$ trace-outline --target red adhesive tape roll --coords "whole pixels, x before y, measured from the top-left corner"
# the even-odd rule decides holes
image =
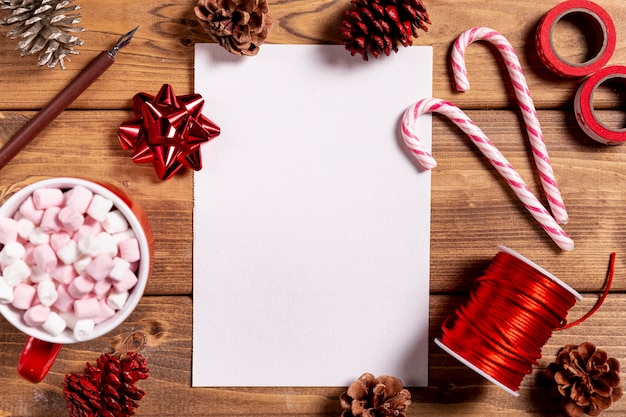
[[[535,42],[538,54],[541,60],[547,68],[557,75],[565,77],[580,77],[588,75],[603,67],[612,56],[616,46],[616,31],[614,23],[608,12],[598,5],[590,1],[582,0],[569,0],[557,5],[544,16],[537,27]],[[562,58],[555,49],[552,36],[555,25],[566,16],[576,14],[582,16],[587,24],[583,30],[589,31],[589,39],[596,41],[592,58],[582,63],[571,63]]]
[[[593,103],[594,93],[600,85],[610,80],[622,84],[626,86],[626,66],[608,66],[596,72],[584,81],[580,86],[576,94],[574,102],[574,106],[576,118],[580,126],[587,135],[598,142],[609,145],[616,145],[626,142],[626,129],[611,129],[598,120],[595,113]]]

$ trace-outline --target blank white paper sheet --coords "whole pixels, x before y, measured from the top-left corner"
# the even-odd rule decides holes
[[[432,94],[432,47],[401,48],[397,54],[366,62],[350,55],[341,45],[263,45],[255,57],[238,57],[216,44],[197,44],[195,58],[195,90],[205,98],[204,115],[221,127],[221,135],[202,146],[203,168],[194,174],[193,319],[192,386],[346,386],[365,372],[397,376],[408,386],[427,385],[428,345],[430,208],[430,173],[419,169],[402,141],[399,128],[405,108]],[[418,133],[428,147],[431,142],[431,116],[419,118]]]

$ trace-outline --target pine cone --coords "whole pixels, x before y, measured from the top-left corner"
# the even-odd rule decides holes
[[[71,7],[70,3],[74,0],[1,0],[0,9],[11,10],[10,14],[0,21],[0,25],[7,26],[18,24],[6,34],[12,39],[20,38],[16,48],[20,50],[22,56],[39,53],[38,66],[46,65],[51,69],[58,64],[64,69],[64,60],[68,55],[79,53],[72,48],[82,45],[83,41],[76,36],[68,34],[68,32],[82,32],[84,28],[75,26],[80,21],[81,15],[73,12],[81,8],[77,5]]]
[[[364,60],[368,61],[368,51],[377,59],[382,52],[389,57],[392,50],[397,53],[399,43],[406,47],[412,45],[413,38],[418,36],[418,29],[428,31],[427,23],[431,23],[427,12],[421,0],[352,0],[352,9],[345,11],[340,26],[340,33],[344,37],[343,43],[352,56],[360,52]]]
[[[232,53],[238,55],[254,56],[258,53],[260,45],[264,43],[273,25],[273,20],[269,14],[269,10],[267,0],[199,0],[194,10],[198,20],[204,29],[222,46]]]
[[[340,401],[343,411],[341,417],[405,417],[408,409],[411,403],[411,395],[409,391],[403,388],[402,382],[397,378],[385,375],[378,378],[369,373],[364,373],[359,379],[351,384],[348,389],[340,395]]]
[[[71,417],[124,417],[134,415],[134,408],[138,407],[138,402],[146,393],[135,387],[134,383],[138,381],[149,377],[149,371],[146,360],[139,353],[129,353],[121,359],[107,354],[101,355],[94,366],[87,364],[83,376],[75,372],[66,376],[63,384],[64,394]]]
[[[597,416],[603,410],[607,408],[622,397],[622,389],[620,385],[619,368],[619,361],[608,357],[607,353],[599,349],[593,344],[589,342],[584,342],[579,345],[567,345],[561,349],[555,362],[549,365],[546,372],[553,383],[552,387],[552,393],[555,397],[559,398],[565,412],[571,417],[577,417],[585,413],[591,416]]]

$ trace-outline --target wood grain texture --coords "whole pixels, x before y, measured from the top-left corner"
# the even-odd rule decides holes
[[[434,24],[414,42],[434,47],[434,97],[448,99],[466,111],[518,170],[533,192],[545,203],[521,118],[503,62],[495,49],[482,41],[467,48],[467,64],[472,90],[461,94],[454,89],[449,59],[450,48],[457,35],[473,26],[489,26],[504,34],[518,52],[537,108],[552,162],[571,219],[564,228],[574,240],[577,249],[570,253],[561,252],[520,204],[514,194],[466,136],[448,120],[440,116],[433,117],[433,154],[439,165],[432,173],[430,339],[439,336],[442,321],[464,302],[474,282],[495,255],[497,244],[505,245],[530,258],[585,295],[570,313],[572,321],[591,309],[604,285],[610,252],[617,252],[616,276],[612,291],[602,308],[582,325],[556,333],[544,347],[543,357],[533,373],[524,379],[519,398],[511,397],[430,343],[428,388],[410,388],[414,401],[408,416],[563,416],[557,404],[548,396],[544,370],[562,345],[590,340],[622,362],[626,361],[626,285],[623,278],[626,267],[626,222],[624,215],[625,148],[601,146],[583,135],[572,113],[572,101],[580,80],[559,79],[547,71],[538,60],[532,41],[536,24],[560,0],[487,0],[480,2],[461,0],[424,1]],[[193,92],[193,50],[196,43],[211,41],[195,20],[192,0],[77,1],[82,7],[85,43],[64,71],[36,67],[36,57],[19,58],[14,41],[0,35],[0,144],[5,142],[102,50],[110,48],[120,36],[138,24],[140,28],[131,44],[118,55],[117,62],[0,173],[0,199],[33,180],[48,176],[82,176],[110,182],[129,192],[146,211],[156,235],[155,263],[145,296],[129,319],[112,333],[93,341],[64,347],[49,376],[36,386],[17,377],[15,368],[25,337],[0,318],[0,417],[66,416],[60,385],[66,372],[79,371],[102,352],[134,347],[145,337],[143,352],[150,362],[152,377],[139,383],[148,393],[138,409],[137,416],[340,416],[338,397],[345,387],[269,388],[191,388],[192,333],[193,175],[187,172],[161,183],[149,166],[135,166],[116,140],[119,124],[132,117],[131,99],[140,90],[154,95],[165,82],[171,84],[178,95]],[[350,0],[270,0],[270,10],[276,24],[267,42],[296,44],[339,43],[338,25],[343,11],[350,6]],[[593,101],[603,122],[620,129],[625,123],[623,92],[602,87]],[[618,45],[610,64],[626,63],[626,3],[621,0],[596,0],[612,15],[618,30]],[[573,60],[584,53],[584,34],[567,24],[555,33],[555,40]],[[617,417],[626,414],[626,399],[601,414]]]

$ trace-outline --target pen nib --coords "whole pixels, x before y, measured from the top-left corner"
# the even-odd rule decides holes
[[[117,43],[109,52],[109,53],[112,57],[116,57],[115,56],[119,50],[128,45],[133,37],[139,26],[138,26],[134,28],[134,29],[127,33],[122,36]]]

